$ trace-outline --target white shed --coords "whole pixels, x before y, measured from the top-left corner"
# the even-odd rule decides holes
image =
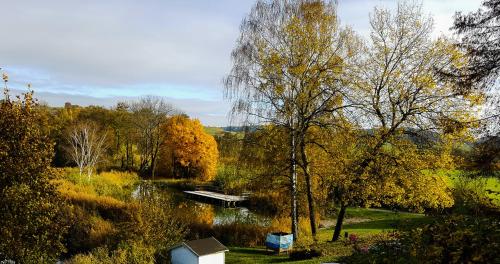
[[[184,242],[174,247],[170,251],[172,264],[221,264],[225,263],[225,252],[229,251],[227,247],[226,247],[213,237],[202,239],[192,241]]]

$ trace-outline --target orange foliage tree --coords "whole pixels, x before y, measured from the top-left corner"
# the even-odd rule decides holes
[[[212,180],[215,176],[217,168],[218,152],[216,141],[213,137],[205,132],[202,125],[199,120],[193,120],[181,115],[177,115],[168,119],[162,130],[165,135],[165,140],[162,147],[160,160],[159,173],[168,174],[177,178],[197,178],[206,181]]]

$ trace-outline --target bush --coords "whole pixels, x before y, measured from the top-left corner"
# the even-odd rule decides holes
[[[265,245],[264,244],[267,234],[271,231],[270,228],[261,226],[255,224],[238,222],[228,223],[230,224],[213,225],[210,223],[192,223],[189,227],[190,231],[188,235],[188,239],[198,239],[212,236],[218,239],[222,243],[226,245],[233,246],[252,247]]]
[[[250,172],[245,171],[237,166],[224,164],[220,164],[217,170],[217,174],[215,178],[215,185],[220,187],[226,193],[230,194],[241,195],[247,188],[249,181],[249,176]]]
[[[87,186],[77,185],[71,182],[64,180],[59,180],[55,182],[59,184],[58,189],[62,196],[69,200],[72,204],[80,206],[91,212],[96,212],[105,219],[116,221],[124,221],[129,220],[128,215],[125,213],[131,205],[124,202],[108,196],[98,196],[93,189]]]
[[[283,197],[278,193],[255,193],[250,196],[250,200],[248,202],[248,207],[256,211],[267,213],[273,215],[277,214],[279,212],[282,214],[287,214],[281,210],[283,202],[282,203]]]
[[[100,247],[87,254],[79,254],[64,263],[68,264],[144,264],[151,264],[155,263],[154,248],[147,246],[141,241],[130,241],[126,243],[121,243],[116,250],[112,251],[105,247]]]
[[[54,176],[54,171],[49,167],[53,156],[53,142],[49,139],[47,116],[41,112],[31,91],[11,101],[6,88],[4,99],[0,100],[0,256],[0,260],[8,259],[20,263],[54,263],[65,250],[62,240],[67,228],[66,219],[62,218],[65,205],[51,181]],[[4,75],[3,80],[7,85],[8,76]]]
[[[500,250],[500,222],[497,217],[483,217],[463,215],[453,215],[436,220],[434,223],[402,233],[400,237],[396,236],[394,239],[382,240],[368,248],[362,249],[358,248],[352,256],[342,259],[345,263],[500,263],[500,256],[497,254]]]
[[[183,240],[187,230],[186,225],[181,219],[177,217],[170,206],[170,201],[165,197],[152,193],[148,196],[142,196],[135,208],[130,207],[129,214],[133,217],[133,221],[124,223],[121,226],[122,240],[131,241],[139,241],[145,246],[152,248],[156,258],[162,263],[168,259],[168,249]]]
[[[132,192],[139,183],[140,179],[136,173],[128,172],[121,172],[117,171],[103,172],[92,176],[89,181],[86,175],[79,175],[79,172],[77,168],[63,168],[64,179],[76,185],[77,185],[88,193],[93,193],[100,196],[109,196],[121,200],[126,201],[131,199]]]
[[[312,259],[313,258],[322,256],[321,252],[319,250],[315,249],[303,249],[299,250],[293,250],[290,254],[290,259],[295,261],[300,260]]]
[[[488,214],[495,211],[496,206],[493,202],[493,200],[486,195],[486,191],[487,179],[481,178],[474,178],[463,176],[459,177],[453,189],[453,193],[455,204],[452,210],[454,213],[474,215],[481,215]]]
[[[90,195],[90,200],[82,199],[86,194],[80,193],[78,197],[72,200],[74,204],[67,216],[73,224],[66,240],[70,255],[77,253],[92,252],[86,255],[81,255],[73,259],[74,263],[152,263],[155,259],[162,264],[168,257],[168,249],[182,240],[186,231],[185,225],[177,218],[168,205],[170,204],[164,197],[156,195],[142,196],[139,201],[126,204],[111,197]],[[100,216],[111,213],[117,213],[110,219]],[[109,254],[104,254],[105,249],[109,249]]]
[[[103,219],[100,217],[88,212],[79,206],[74,206],[70,208],[66,217],[72,224],[65,239],[65,244],[68,250],[68,255],[73,255],[79,253],[91,251],[92,249],[100,247],[115,247],[118,242],[116,238],[118,231],[114,223]]]

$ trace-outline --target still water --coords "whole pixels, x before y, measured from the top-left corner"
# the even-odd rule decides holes
[[[203,222],[215,225],[226,224],[237,222],[244,223],[248,223],[266,226],[271,225],[272,217],[254,212],[245,207],[227,208],[211,204],[201,202],[189,199],[180,191],[174,188],[163,186],[160,187],[148,181],[142,181],[132,193],[132,198],[137,199],[144,195],[161,195],[168,198],[167,200],[171,203],[170,205],[188,213],[192,213]]]

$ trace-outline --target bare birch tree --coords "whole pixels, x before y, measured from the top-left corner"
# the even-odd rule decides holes
[[[69,152],[72,159],[78,166],[80,175],[81,176],[84,170],[86,170],[88,179],[90,181],[91,176],[94,171],[96,166],[100,161],[105,150],[106,133],[100,135],[96,127],[89,123],[84,123],[76,126],[70,132],[68,140],[70,144],[70,148]]]

